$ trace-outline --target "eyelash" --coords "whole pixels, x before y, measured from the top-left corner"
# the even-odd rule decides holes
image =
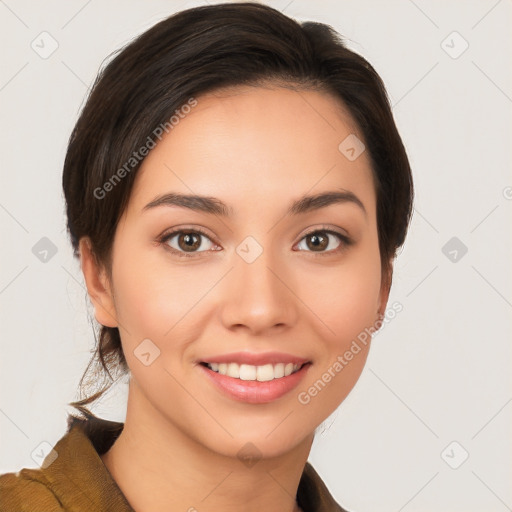
[[[304,234],[299,243],[304,239],[313,234],[320,233],[331,234],[335,236],[340,240],[341,244],[337,249],[315,253],[314,251],[298,251],[301,252],[311,252],[316,256],[323,256],[337,253],[349,246],[352,245],[353,241],[345,235],[331,229],[321,227]],[[207,233],[200,228],[182,228],[182,229],[163,234],[158,240],[158,244],[164,244],[176,235],[187,232],[187,234],[200,234],[206,237],[213,243],[215,243]],[[195,257],[202,252],[208,252],[206,251],[202,251],[190,253],[179,251],[167,245],[167,248],[174,254],[176,254],[180,257],[186,257],[188,258]]]

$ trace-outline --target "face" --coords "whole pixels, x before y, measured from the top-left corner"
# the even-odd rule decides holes
[[[134,387],[160,419],[193,440],[218,453],[234,457],[244,444],[251,441],[265,457],[280,455],[308,437],[339,406],[358,380],[368,354],[369,340],[362,344],[360,334],[374,325],[385,306],[388,294],[381,286],[381,269],[376,218],[376,196],[369,158],[365,151],[354,160],[340,151],[339,144],[352,134],[363,137],[341,104],[323,92],[241,87],[196,98],[198,103],[146,157],[138,173],[128,205],[118,225],[113,245],[111,293],[103,298],[103,304],[111,304],[111,316],[106,316],[96,307],[96,318],[105,325],[118,326]],[[215,198],[213,204],[195,199],[176,205],[177,194]],[[300,200],[307,196],[316,196],[330,194],[326,199]]]

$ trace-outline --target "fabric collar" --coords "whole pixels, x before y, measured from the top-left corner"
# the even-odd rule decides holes
[[[121,490],[100,458],[113,444],[122,431],[125,424],[91,416],[84,419],[69,415],[67,432],[57,443],[54,448],[58,456],[49,466],[42,470],[49,485],[66,510],[76,510],[76,503],[83,503],[90,510],[108,510],[114,512],[134,512]],[[297,502],[304,512],[347,512],[338,505],[319,476],[309,462],[307,462],[300,481],[297,493]]]

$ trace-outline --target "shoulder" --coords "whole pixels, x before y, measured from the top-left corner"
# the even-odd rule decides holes
[[[42,471],[33,469],[28,469],[24,468],[17,473],[7,473],[0,475],[0,512],[33,512],[37,510],[39,512],[55,512],[64,511],[59,501],[51,489],[50,484],[46,479]]]
[[[134,512],[101,460],[100,455],[108,449],[122,429],[123,424],[97,418],[92,422],[70,417],[68,423],[68,429],[47,455],[38,469],[24,468],[16,473],[12,472],[0,475],[0,512],[62,512],[70,510],[77,512],[87,512],[101,510],[124,512]]]

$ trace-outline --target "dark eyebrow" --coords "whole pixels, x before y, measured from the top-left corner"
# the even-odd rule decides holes
[[[144,211],[161,206],[176,206],[223,217],[229,217],[233,215],[233,209],[217,198],[208,196],[190,195],[175,193],[169,193],[158,196],[154,199],[143,208]],[[366,210],[361,200],[353,193],[346,190],[340,189],[340,191],[330,191],[308,196],[304,196],[293,202],[286,213],[293,216],[324,208],[333,204],[343,204],[348,203],[357,205],[363,212],[366,216]]]

